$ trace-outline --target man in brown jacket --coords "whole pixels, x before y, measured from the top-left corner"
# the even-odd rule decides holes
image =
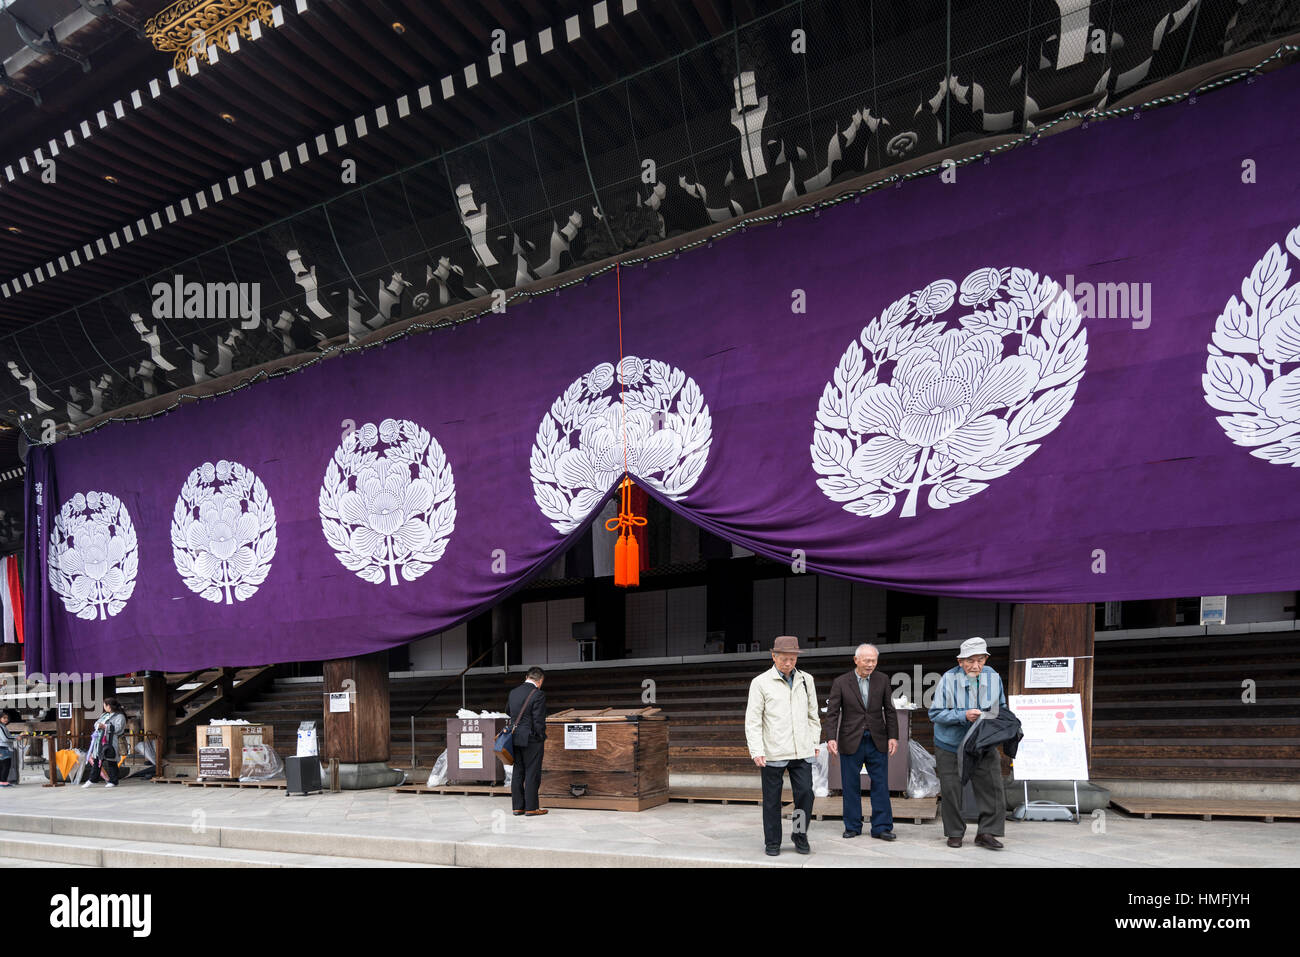
[[[888,758],[896,752],[898,741],[898,720],[890,697],[891,689],[887,674],[874,674],[878,660],[878,651],[874,645],[862,644],[855,651],[853,670],[837,678],[833,683],[825,720],[830,754],[839,756],[842,786],[844,839],[860,836],[863,823],[860,774],[864,765],[870,778],[871,818],[871,837],[889,841],[895,840],[888,786]]]

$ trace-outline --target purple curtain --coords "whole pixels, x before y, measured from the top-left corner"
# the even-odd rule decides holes
[[[1300,74],[1289,69],[1187,103],[1066,133],[957,170],[955,183],[930,176],[813,214],[749,229],[678,257],[622,269],[627,418],[620,417],[615,277],[611,274],[452,330],[423,334],[140,423],[117,424],[34,453],[29,475],[28,636],[33,670],[118,672],[327,658],[373,652],[452,625],[500,600],[579,537],[623,474],[625,429],[628,470],[662,503],[724,539],[808,569],[901,590],[1007,601],[1076,602],[1289,589],[1297,586],[1300,429],[1300,183],[1294,175],[1300,127],[1280,119],[1296,98]],[[42,481],[42,524],[35,524],[33,483]]]

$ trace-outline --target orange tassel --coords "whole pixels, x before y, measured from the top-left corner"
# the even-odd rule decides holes
[[[639,547],[636,537],[629,533],[625,555],[626,566],[625,578],[627,587],[634,587],[639,586],[639,574],[640,570]]]
[[[627,577],[626,556],[627,548],[625,535],[620,534],[615,544],[614,553],[614,585],[621,587],[627,587]]]
[[[638,543],[632,532],[634,527],[646,525],[647,520],[632,513],[631,508],[631,491],[633,484],[630,479],[624,478],[621,485],[621,507],[618,517],[607,520],[606,527],[608,531],[617,531],[619,535],[614,551],[614,585],[621,587],[634,587],[639,585],[640,560]]]

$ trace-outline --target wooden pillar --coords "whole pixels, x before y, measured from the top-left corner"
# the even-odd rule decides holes
[[[522,625],[521,604],[518,596],[512,596],[505,601],[491,608],[491,619],[492,639],[495,649],[491,663],[495,666],[508,667],[512,662],[517,663],[522,653]]]
[[[64,700],[72,702],[72,717],[59,722],[60,733],[65,733],[70,747],[83,749],[88,746],[94,725],[102,712],[103,700],[116,694],[116,676],[102,676],[100,686],[87,674],[86,679],[79,684],[56,683],[50,686]]]
[[[467,665],[489,650],[493,642],[493,622],[491,614],[480,614],[468,620],[466,630],[466,656],[465,661]],[[490,662],[480,662],[480,666]]]
[[[1177,599],[1161,599],[1153,602],[1156,627],[1171,627],[1177,625]]]
[[[596,623],[596,659],[601,660],[623,659],[626,648],[625,633],[626,618],[625,603],[627,589],[615,587],[610,577],[591,577],[584,581],[584,598],[585,620]]]
[[[59,719],[60,731],[66,733],[67,747],[74,749],[84,749],[88,746],[93,726],[102,707],[95,704],[93,684],[89,683],[82,686],[77,695],[73,695],[56,685],[52,686],[62,694],[67,694],[72,700],[71,719]]]
[[[42,786],[53,787],[62,786],[59,776],[55,759],[55,755],[59,748],[59,738],[57,730],[57,722],[54,722],[56,729],[53,737],[48,740],[47,764],[48,782]]]
[[[170,726],[170,710],[168,704],[169,696],[165,673],[161,671],[150,671],[145,674],[142,680],[143,700],[142,724],[145,733],[155,735],[156,753],[155,776],[162,777],[164,773],[164,766],[168,743],[168,734]]]
[[[1060,693],[1078,692],[1081,698],[1085,745],[1090,759],[1095,610],[1093,604],[1017,604],[1013,607],[1007,688],[1009,694]],[[1074,657],[1074,684],[1069,688],[1043,689],[1025,689],[1025,659],[1033,657]]]
[[[320,752],[323,759],[337,758],[341,763],[388,762],[390,755],[390,716],[388,652],[383,651],[356,657],[323,661],[324,684],[323,719],[324,746]],[[352,691],[348,712],[330,712],[328,693]]]
[[[753,579],[755,563],[753,558],[735,559],[727,557],[708,561],[706,593],[706,632],[725,632],[724,651],[731,652],[739,648],[747,649],[751,641],[758,640],[763,649],[769,648],[775,635],[753,635]]]

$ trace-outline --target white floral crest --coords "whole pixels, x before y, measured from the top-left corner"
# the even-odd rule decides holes
[[[190,590],[213,602],[231,604],[251,598],[268,575],[277,545],[275,509],[263,482],[241,463],[224,460],[204,463],[190,473],[176,501],[171,526],[174,565]]]
[[[618,369],[606,361],[572,382],[541,420],[529,461],[536,503],[555,529],[566,534],[576,529],[624,473],[624,425],[618,385],[622,382],[627,411],[626,436],[626,470],[672,500],[681,500],[694,486],[706,462],[711,444],[711,416],[697,383],[680,370],[660,361],[624,356]]]
[[[50,588],[60,596],[67,611],[87,620],[103,619],[119,614],[133,593],[138,569],[138,548],[136,532],[126,507],[117,497],[105,492],[79,492],[66,502],[55,517],[51,532],[48,562]]]
[[[1054,280],[1025,269],[988,267],[973,271],[960,285],[961,304],[979,307],[957,319],[960,328],[950,328],[942,315],[952,307],[959,286],[944,278],[897,300],[868,324],[846,350],[820,400],[810,453],[822,492],[850,512],[874,518],[890,514],[903,496],[899,517],[915,517],[920,489],[928,487],[927,505],[938,510],[966,500],[1018,465],[1040,446],[1036,442],[1054,430],[1072,406],[1077,384],[1085,372],[1088,346],[1075,303]]]
[[[1232,295],[1216,322],[1202,379],[1205,399],[1212,408],[1228,414],[1216,418],[1226,434],[1235,444],[1252,449],[1250,454],[1272,463],[1300,468],[1300,282],[1287,286],[1292,273],[1287,255],[1275,242],[1241,283],[1241,300]],[[1300,261],[1300,226],[1290,232],[1284,241],[1292,256]]]
[[[398,570],[407,582],[421,577],[442,557],[455,526],[456,513],[454,477],[441,445],[414,421],[389,419],[376,426],[370,422],[346,435],[327,468],[318,501],[324,535],[340,562],[368,582],[398,584]]]

